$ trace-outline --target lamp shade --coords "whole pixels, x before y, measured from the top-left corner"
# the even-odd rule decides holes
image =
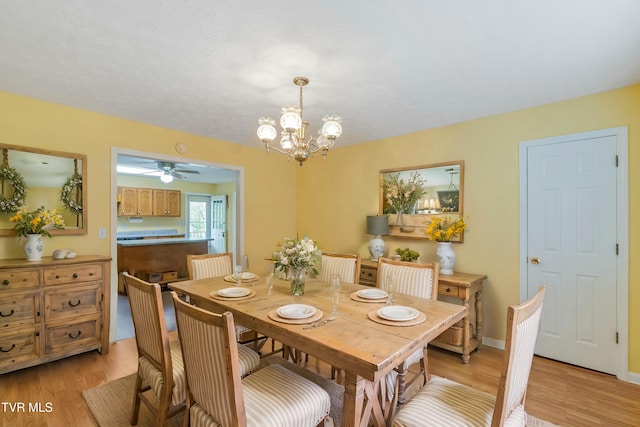
[[[389,232],[388,215],[378,215],[374,216],[367,216],[366,230],[366,234],[373,235],[387,235]]]

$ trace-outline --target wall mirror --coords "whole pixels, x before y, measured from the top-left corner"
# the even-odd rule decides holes
[[[0,144],[0,151],[2,155],[2,164],[14,169],[23,179],[26,191],[25,206],[28,211],[33,211],[43,205],[47,210],[56,209],[58,213],[62,215],[65,225],[65,230],[50,229],[51,235],[74,235],[87,234],[87,190],[86,179],[87,161],[85,155],[4,144]],[[8,220],[15,214],[6,209],[0,209],[0,236],[7,236],[16,235],[14,224]],[[11,179],[0,179],[1,200],[11,202],[14,198],[14,187]]]
[[[426,239],[430,237],[424,233],[431,216],[449,214],[454,218],[463,215],[464,175],[464,161],[454,161],[436,164],[393,169],[380,170],[379,179],[379,214],[389,214],[389,235],[409,238]],[[462,235],[455,241],[462,241]]]

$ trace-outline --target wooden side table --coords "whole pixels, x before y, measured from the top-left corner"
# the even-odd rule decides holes
[[[462,325],[457,327],[455,325],[429,344],[462,354],[462,360],[464,364],[469,363],[470,357],[470,353],[481,346],[482,340],[482,325],[483,321],[482,312],[482,289],[483,283],[487,276],[479,274],[459,273],[455,273],[452,275],[439,275],[438,295],[445,295],[458,298],[467,310],[467,313],[462,321]],[[475,335],[471,331],[471,314],[470,310],[471,298],[473,296],[475,312]],[[460,334],[456,333],[460,330]]]
[[[455,273],[451,275],[439,275],[438,294],[458,298],[468,311],[465,317],[460,323],[449,329],[429,344],[462,354],[463,363],[469,363],[470,353],[481,346],[482,340],[482,327],[483,323],[482,310],[482,291],[483,283],[487,276],[481,274]],[[362,259],[360,273],[360,284],[375,287],[377,280],[377,262]],[[475,333],[472,334],[470,305],[472,301],[472,296],[475,310]]]

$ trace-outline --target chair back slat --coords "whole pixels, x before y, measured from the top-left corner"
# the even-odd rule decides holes
[[[196,402],[222,426],[246,425],[246,419],[238,359],[238,352],[232,313],[214,314],[181,301],[174,292],[173,297],[180,341],[183,349],[183,360],[190,398]],[[210,363],[213,359],[217,363]]]
[[[323,253],[321,260],[321,271],[320,269],[319,279],[326,282],[330,281],[331,275],[338,274],[342,282],[351,283],[359,283],[360,268],[361,260],[360,255],[352,254]]]
[[[541,316],[546,287],[541,286],[536,295],[521,305],[509,307],[507,315],[507,335],[505,343],[505,351],[497,397],[491,426],[500,426],[519,405],[524,406],[527,388]]]
[[[410,295],[426,299],[437,299],[439,271],[439,263],[419,263],[400,261],[380,257],[378,261],[377,287],[383,289],[388,278],[388,274],[394,272],[396,277],[396,282],[394,286],[394,292]]]
[[[233,267],[232,254],[228,252],[227,253],[195,255],[187,255],[187,266],[190,279],[199,279],[225,276],[233,273]]]

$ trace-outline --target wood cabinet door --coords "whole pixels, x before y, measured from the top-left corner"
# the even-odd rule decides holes
[[[166,190],[166,208],[168,216],[179,217],[181,214],[181,192],[178,190]]]
[[[139,188],[137,189],[138,197],[138,211],[137,215],[145,216],[144,215],[148,216],[153,215],[153,189]]]
[[[119,199],[120,205],[118,212],[118,216],[133,216],[138,215],[138,194],[136,188],[125,187],[121,187],[119,192],[120,200]]]
[[[153,191],[153,216],[167,216],[167,190],[155,189]]]

